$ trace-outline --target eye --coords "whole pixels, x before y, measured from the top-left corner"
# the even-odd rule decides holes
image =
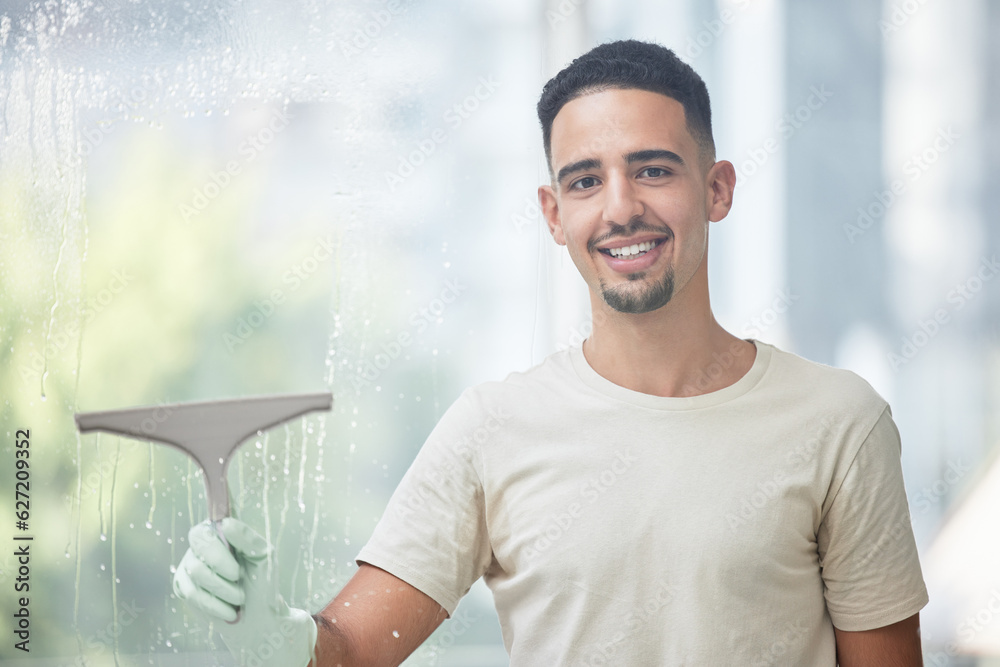
[[[669,171],[663,168],[659,167],[647,167],[640,172],[640,174],[645,174],[651,178],[655,178],[668,175],[671,173]]]
[[[580,179],[571,184],[570,189],[589,189],[597,184],[597,179],[591,176],[587,176]]]

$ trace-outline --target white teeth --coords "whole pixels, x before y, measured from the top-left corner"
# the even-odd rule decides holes
[[[610,254],[614,257],[626,257],[647,252],[657,245],[658,241],[652,241],[623,247],[609,249]]]

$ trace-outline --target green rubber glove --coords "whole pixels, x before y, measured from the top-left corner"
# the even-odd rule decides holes
[[[312,658],[317,636],[317,628],[314,620],[306,611],[289,607],[277,592],[275,582],[268,579],[267,560],[272,548],[263,537],[239,520],[228,517],[222,520],[221,529],[226,539],[236,552],[235,558],[219,536],[212,522],[206,521],[192,527],[189,533],[189,547],[176,570],[173,580],[173,592],[192,609],[213,621],[224,621],[216,626],[226,645],[243,667],[262,667],[269,665],[288,667],[306,667]],[[240,607],[240,621],[232,623],[237,617],[236,607]]]

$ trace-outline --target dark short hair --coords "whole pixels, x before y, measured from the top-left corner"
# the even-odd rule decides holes
[[[546,159],[551,173],[551,131],[554,118],[565,104],[581,96],[610,89],[636,89],[659,93],[676,100],[683,106],[687,129],[699,146],[701,155],[714,159],[715,149],[711,126],[711,113],[709,95],[704,81],[690,66],[679,59],[673,51],[658,44],[631,40],[623,40],[599,45],[576,59],[545,84],[537,106],[537,112],[542,128]]]

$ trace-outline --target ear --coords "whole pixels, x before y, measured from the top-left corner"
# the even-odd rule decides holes
[[[727,216],[732,207],[736,178],[735,169],[731,162],[723,160],[715,163],[709,170],[706,179],[707,188],[706,197],[706,208],[708,212],[708,219],[712,222],[719,222]]]
[[[567,245],[563,233],[558,205],[558,200],[554,190],[551,186],[546,185],[538,187],[538,196],[542,211],[551,234],[558,245]]]

